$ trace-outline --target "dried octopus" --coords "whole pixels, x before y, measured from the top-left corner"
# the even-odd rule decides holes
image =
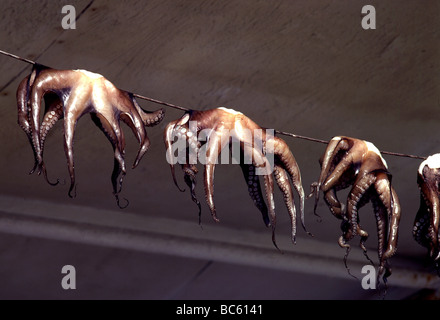
[[[428,249],[428,254],[435,264],[438,273],[440,274],[439,261],[440,257],[439,236],[440,203],[439,199],[440,193],[440,154],[436,154],[429,157],[421,163],[418,170],[417,181],[420,191],[420,206],[414,222],[413,233],[414,239],[421,245]]]
[[[396,251],[401,210],[397,195],[391,184],[391,175],[388,170],[387,164],[376,147],[369,142],[348,137],[339,136],[333,138],[328,145],[324,154],[320,161],[322,167],[319,181],[312,184],[312,193],[309,197],[315,194],[315,214],[319,197],[319,192],[323,190],[324,198],[333,215],[342,221],[341,227],[343,234],[339,240],[339,245],[347,250],[344,260],[346,264],[350,246],[347,242],[357,235],[361,237],[360,245],[368,259],[367,251],[364,244],[368,237],[368,233],[362,229],[359,221],[358,210],[370,201],[373,205],[375,214],[378,236],[378,254],[379,260],[378,277],[383,274],[384,284],[392,273],[387,261]],[[351,186],[346,206],[338,200],[336,192]]]
[[[60,119],[64,119],[64,148],[67,159],[70,178],[69,196],[73,197],[72,193],[75,188],[75,176],[73,154],[73,140],[76,123],[85,114],[89,112],[93,121],[105,135],[112,145],[114,150],[114,167],[111,179],[113,187],[113,191],[119,206],[119,199],[118,195],[121,191],[123,179],[126,173],[125,160],[125,139],[120,124],[120,119],[131,128],[140,145],[133,167],[134,169],[148,149],[150,144],[145,126],[154,126],[161,122],[164,116],[163,108],[153,112],[145,111],[140,107],[131,93],[119,89],[101,75],[83,70],[57,70],[36,64],[30,75],[22,80],[17,91],[18,123],[26,134],[33,150],[35,162],[34,167],[30,173],[37,171],[39,175],[43,172],[45,179],[53,186],[59,182],[52,183],[48,180],[46,169],[43,159],[44,144],[48,133]],[[44,116],[40,125],[40,115],[42,111],[42,98],[45,102]]]
[[[183,170],[185,183],[190,187],[192,200],[198,205],[200,224],[201,207],[195,193],[197,169],[196,165],[198,161],[204,164],[204,181],[205,197],[213,219],[218,222],[214,200],[214,172],[217,161],[222,152],[229,145],[230,149],[236,147],[240,152],[240,161],[234,162],[240,165],[252,200],[263,216],[264,223],[272,228],[272,241],[278,249],[275,238],[276,214],[273,194],[274,178],[283,194],[291,221],[291,236],[294,244],[296,240],[296,212],[293,191],[289,178],[290,177],[293,187],[299,195],[301,220],[304,230],[304,192],[301,181],[300,171],[295,159],[286,143],[281,139],[269,134],[254,122],[243,114],[232,109],[218,108],[212,110],[186,112],[181,118],[168,124],[164,133],[164,138],[167,151],[167,159],[170,165],[173,179],[177,187],[182,191],[176,180],[174,165],[179,162]],[[172,148],[179,143],[183,143],[185,154],[181,157],[175,155],[176,148]],[[264,182],[265,194],[263,198],[259,175]],[[269,154],[273,155],[272,164]]]

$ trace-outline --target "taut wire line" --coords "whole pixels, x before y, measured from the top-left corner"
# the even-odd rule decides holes
[[[132,93],[133,96],[142,100],[145,100],[157,104],[187,112],[193,110],[187,108],[166,102],[155,99],[134,93]],[[276,134],[287,136],[295,138],[324,144],[328,144],[329,141],[298,135],[292,133],[276,130],[274,130]],[[383,154],[394,156],[411,158],[416,159],[426,160],[427,158],[425,157],[414,155],[398,153],[385,151],[379,151]],[[23,58],[14,54],[1,50],[0,49],[0,54],[10,57],[29,64],[36,65],[37,63],[29,59]]]
[[[24,58],[21,57],[2,50],[0,50],[0,53],[4,55],[18,60],[24,62],[34,65],[37,63],[33,61],[28,59]]]
[[[169,103],[165,102],[155,99],[144,96],[138,94],[132,93],[134,97],[144,100],[154,103],[162,105],[169,107],[187,112],[188,111],[190,111],[190,109],[176,105]]]

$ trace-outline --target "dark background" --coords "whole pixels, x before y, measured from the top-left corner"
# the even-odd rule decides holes
[[[440,3],[436,1],[357,1],[351,0],[303,1],[174,1],[7,1],[0,3],[0,48],[58,69],[84,69],[102,74],[120,88],[186,107],[200,110],[223,106],[241,111],[262,126],[323,139],[346,135],[371,141],[381,150],[426,156],[439,152],[440,62]],[[68,185],[49,187],[42,177],[26,175],[33,165],[32,152],[25,135],[16,123],[16,87],[32,68],[27,64],[0,55],[0,178],[0,239],[0,298],[230,299],[381,299],[377,292],[363,290],[360,283],[348,276],[342,261],[344,251],[336,244],[340,233],[339,224],[322,202],[318,209],[324,221],[318,223],[312,213],[313,200],[306,201],[306,224],[316,237],[310,239],[299,226],[297,245],[289,243],[289,220],[280,193],[276,191],[279,245],[285,254],[276,251],[258,212],[249,197],[238,166],[217,166],[215,183],[215,198],[220,224],[212,223],[207,206],[203,202],[203,230],[197,225],[197,209],[187,193],[181,193],[173,186],[161,133],[167,123],[181,116],[182,112],[169,109],[161,125],[146,129],[153,145],[136,170],[128,170],[122,195],[131,201],[128,209],[118,210],[111,193],[110,176],[113,164],[112,146],[86,116],[78,124],[75,137],[75,164],[78,186],[76,199],[67,198]],[[389,280],[388,300],[406,298],[426,287],[437,287],[437,278],[424,261],[425,250],[412,239],[412,224],[420,202],[415,173],[421,161],[385,155],[402,207],[398,253],[391,261],[395,272]],[[319,160],[325,145],[285,137],[299,164],[306,193],[319,175]],[[47,139],[45,157],[50,177],[68,179],[60,121]],[[375,257],[376,235],[371,204],[360,211],[361,222],[371,235],[368,245],[371,258]],[[61,288],[61,267],[67,264],[75,265],[77,272],[77,290],[68,292]],[[365,30],[361,28],[362,6],[374,4],[377,14],[377,30]],[[66,4],[74,4],[78,17],[75,30],[63,30],[61,8]],[[133,161],[137,150],[136,138],[126,129],[127,165]],[[368,262],[353,248],[351,270],[360,277],[360,267]],[[143,108],[154,111],[160,106],[139,101]],[[201,184],[196,192],[204,199]]]

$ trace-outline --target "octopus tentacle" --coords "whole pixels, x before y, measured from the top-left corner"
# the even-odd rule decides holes
[[[216,214],[216,210],[215,205],[213,200],[214,188],[213,182],[214,178],[215,165],[213,164],[206,164],[205,166],[204,177],[205,199],[207,203],[212,216],[215,222],[220,222]]]
[[[391,185],[391,189],[392,211],[389,226],[388,244],[386,252],[384,254],[384,259],[388,259],[394,255],[397,249],[398,235],[398,226],[400,221],[401,215],[401,208],[399,200],[396,192]]]
[[[216,133],[223,130],[220,126],[216,131],[212,133],[207,143],[206,154],[206,161],[204,175],[204,181],[205,195],[206,201],[213,217],[214,221],[219,222],[219,220],[216,214],[216,210],[213,198],[214,192],[214,177],[215,167],[216,163],[221,151],[227,142],[228,141],[222,141],[221,134]]]
[[[181,192],[185,192],[185,189],[181,189],[178,184],[175,174],[175,165],[176,159],[174,154],[174,150],[172,146],[175,137],[177,137],[179,143],[181,143],[180,147],[185,147],[185,163],[180,163],[184,172],[184,181],[190,189],[192,201],[198,206],[199,212],[199,224],[201,224],[201,205],[195,194],[196,182],[196,175],[198,171],[191,158],[193,156],[192,151],[197,156],[201,144],[197,141],[197,137],[194,133],[189,131],[187,124],[188,118],[186,113],[181,119],[172,122],[167,125],[164,134],[164,138],[167,152],[166,156],[170,166],[174,183]],[[177,159],[177,163],[182,160]]]
[[[275,233],[276,225],[275,202],[273,196],[274,182],[272,175],[264,175],[263,177],[265,189],[266,191],[266,200],[268,204],[268,211],[271,223],[272,233],[272,241],[275,247],[279,250],[280,250],[277,244],[276,239]]]
[[[119,95],[111,95],[112,99],[111,104],[115,106],[120,112],[119,118],[126,124],[128,125],[137,139],[139,143],[139,147],[138,152],[132,167],[133,169],[137,167],[140,161],[149,148],[150,144],[145,127],[145,123],[144,120],[139,112],[145,113],[139,106],[136,101],[132,94],[124,91],[120,91]],[[157,119],[159,123],[163,119]]]
[[[346,172],[350,169],[353,164],[353,160],[351,156],[352,155],[348,155],[342,159],[335,167],[335,168],[332,172],[327,178],[324,182],[322,186],[322,189],[324,192],[336,186],[337,185],[344,174]]]
[[[31,145],[34,156],[34,166],[29,175],[35,172],[38,166],[38,161],[37,157],[36,150],[33,143],[33,130],[31,118],[30,93],[37,74],[41,71],[37,64],[33,69],[30,75],[24,78],[20,83],[17,89],[16,98],[17,98],[18,116],[18,123],[21,128],[26,134]]]
[[[430,202],[429,206],[430,208],[430,215],[429,230],[428,234],[430,245],[430,256],[435,258],[438,253],[439,249],[438,250],[439,242],[438,238],[439,232],[439,215],[440,211],[439,207],[440,203],[438,195],[436,195],[435,191],[430,188],[427,193],[428,198]]]
[[[380,263],[378,276],[384,273],[383,278],[385,285],[388,277],[391,275],[391,270],[386,261],[395,254],[398,240],[398,234],[397,232],[400,219],[400,204],[395,191],[393,187],[391,186],[390,181],[386,173],[378,173],[375,188],[381,205],[378,208],[377,220],[379,244],[379,251],[378,249]]]
[[[316,186],[315,203],[314,209],[316,214],[316,210],[319,199],[319,191],[322,190],[324,194],[325,201],[329,206],[332,213],[335,217],[342,219],[345,214],[345,205],[340,202],[337,197],[335,192],[338,185],[340,185],[343,175],[349,170],[353,164],[353,160],[350,154],[340,159],[339,154],[348,150],[349,146],[348,142],[340,137],[336,137],[331,140],[327,148],[322,161],[322,170]],[[335,163],[335,160],[340,160],[339,162]]]
[[[294,196],[288,178],[287,172],[282,168],[276,165],[275,165],[274,169],[274,173],[275,179],[280,190],[282,191],[284,200],[288,210],[291,220],[292,235],[291,233],[292,243],[296,244],[296,209],[293,204],[293,200]]]
[[[29,107],[28,103],[29,99],[29,80],[30,76],[26,76],[20,83],[17,89],[16,95],[17,103],[18,117],[17,122],[23,131],[30,137],[31,135],[31,125],[29,119]]]
[[[355,279],[358,280],[358,278],[352,274],[350,269],[348,265],[348,257],[351,250],[351,246],[350,245],[346,240],[344,236],[348,231],[350,227],[350,224],[345,215],[342,222],[341,223],[341,230],[343,231],[343,235],[339,236],[338,243],[341,248],[345,248],[345,253],[343,259],[344,265],[348,274]]]
[[[265,189],[265,197],[267,202],[268,212],[269,217],[272,230],[272,241],[275,247],[279,250],[279,248],[276,242],[275,230],[276,228],[276,215],[275,211],[274,190],[274,180],[272,175],[273,169],[267,158],[260,149],[253,144],[247,143],[241,144],[243,154],[249,159],[252,159],[253,164],[256,169],[256,174],[261,175],[263,178]],[[275,151],[275,143],[274,145],[274,153]],[[236,126],[237,129],[237,123]]]
[[[112,130],[107,120],[100,115],[95,113],[90,114],[92,120],[95,124],[104,134],[110,142],[113,148],[114,152],[114,166],[113,171],[111,176],[111,180],[113,188],[113,193],[117,201],[119,208],[119,199],[118,194],[121,192],[123,180],[126,174],[126,169],[124,157],[125,153],[124,147],[121,151],[119,148],[117,139]]]
[[[324,193],[324,199],[330,210],[333,215],[337,218],[343,220],[346,215],[346,205],[339,201],[336,194],[336,190],[333,188],[325,192]]]
[[[251,165],[240,164],[245,180],[248,186],[248,191],[254,203],[259,210],[262,214],[263,220],[266,226],[270,226],[270,220],[268,214],[268,209],[263,197],[259,176],[255,174],[255,166]]]
[[[74,195],[72,193],[75,187],[75,180],[76,182],[75,175],[74,167],[73,150],[73,144],[74,130],[76,125],[76,121],[71,115],[67,115],[66,120],[64,123],[64,137],[65,135],[64,144],[64,148],[68,164],[68,169],[70,177],[70,181],[71,181],[69,189],[68,194],[70,198],[76,198],[76,191]]]
[[[380,173],[377,175],[377,179],[375,183],[375,189],[380,200],[387,211],[386,213],[387,215],[388,224],[386,236],[388,238],[385,251],[383,254],[383,258],[386,259],[390,258],[394,254],[396,250],[397,238],[397,229],[396,227],[400,219],[400,206],[399,201],[394,190],[391,185],[389,179],[385,173]]]
[[[416,241],[417,242],[424,247],[431,250],[429,236],[430,217],[429,212],[428,205],[427,201],[421,193],[420,198],[420,205],[416,217],[414,221],[413,232],[413,236]]]
[[[26,134],[31,145],[34,157],[34,164],[33,168],[30,172],[30,174],[34,173],[39,165],[36,150],[34,147],[32,135],[33,130],[30,118],[31,109],[29,100],[31,88],[39,71],[35,67],[30,75],[24,78],[19,85],[17,91],[18,120],[18,124]],[[48,132],[59,118],[59,108],[62,107],[62,102],[53,94],[48,94],[44,96],[46,108],[46,113],[43,119],[41,136],[42,142],[42,151],[44,148],[44,141]],[[43,173],[45,179],[50,185],[54,186],[58,184],[59,180],[53,183],[49,181],[46,170],[44,165],[41,165],[39,169],[39,174]]]
[[[34,173],[38,166],[38,162],[35,150],[33,147],[32,134],[32,130],[29,115],[30,117],[29,96],[29,90],[30,92],[29,84],[29,80],[30,76],[26,76],[20,83],[17,89],[16,96],[17,102],[18,116],[17,122],[20,127],[25,133],[27,137],[32,148],[33,153],[34,157],[34,164],[33,169],[28,173],[30,174]]]
[[[300,170],[298,165],[293,155],[289,149],[285,141],[275,136],[274,141],[274,150],[276,157],[276,162],[280,164],[290,176],[292,184],[299,196],[300,200],[300,211],[301,223],[303,228],[307,234],[313,236],[307,229],[305,225],[305,195],[304,190],[302,184]],[[290,201],[285,203],[288,206],[293,204],[293,194]],[[292,224],[297,223],[292,220]]]
[[[371,259],[368,254],[368,251],[365,245],[366,241],[368,240],[369,236],[368,232],[362,229],[361,228],[359,223],[360,219],[358,217],[357,221],[358,221],[356,232],[360,237],[360,241],[359,244],[362,250],[364,255],[373,267],[375,265],[373,261]],[[365,192],[367,193],[363,196],[362,196],[358,204],[358,210],[364,206],[373,198],[374,198],[374,192],[373,192],[371,187]]]
[[[341,228],[343,233],[339,240],[339,244],[341,247],[346,249],[346,253],[344,257],[344,263],[349,274],[353,276],[350,272],[347,263],[348,257],[350,250],[350,245],[347,243],[356,235],[361,235],[360,245],[366,258],[374,265],[368,255],[367,250],[364,244],[368,238],[368,233],[361,228],[359,223],[358,210],[367,201],[366,197],[366,193],[370,187],[374,183],[375,177],[372,175],[366,175],[354,184],[347,200],[347,210],[346,215],[343,216],[343,220]]]
[[[38,64],[34,64],[30,75],[24,78],[20,84],[17,90],[18,117],[18,123],[22,129],[26,132],[31,143],[32,148],[33,147],[32,138],[32,133],[34,130],[31,116],[32,112],[31,101],[31,92],[34,85],[35,81],[42,71],[48,69],[48,67]],[[34,147],[33,149],[34,153],[35,153]],[[36,169],[35,167],[33,171]]]
[[[145,110],[141,107],[140,106],[137,101],[133,94],[128,92],[125,92],[135,107],[136,110],[139,114],[145,126],[150,127],[155,126],[160,123],[163,119],[165,115],[165,109],[161,108],[153,112]]]
[[[439,275],[440,275],[439,261],[440,257],[440,237],[439,233],[440,213],[440,186],[440,154],[436,154],[430,156],[420,164],[417,176],[417,181],[420,191],[420,207],[414,222],[413,235],[417,242],[428,249],[428,254],[434,263]]]
[[[44,97],[46,108],[45,114],[42,121],[41,126],[40,138],[40,142],[42,153],[44,149],[44,144],[46,139],[49,132],[55,125],[58,120],[62,119],[64,115],[63,110],[63,103],[59,100],[58,96],[52,93],[47,93]]]
[[[148,137],[145,129],[139,115],[135,113],[130,113],[126,114],[121,114],[120,119],[130,127],[137,139],[139,143],[139,149],[133,164],[132,169],[135,169],[144,155],[148,150],[150,146],[150,141]]]
[[[34,149],[36,153],[36,158],[39,166],[41,167],[43,162],[41,145],[40,140],[40,118],[41,102],[50,85],[55,81],[49,77],[41,77],[36,79],[31,88],[31,114],[30,118],[32,130],[32,144]]]
[[[164,133],[164,139],[166,150],[166,154],[167,160],[170,166],[173,181],[175,185],[181,192],[185,192],[185,189],[180,188],[180,187],[177,181],[175,173],[175,163],[176,163],[174,154],[174,150],[172,146],[175,136],[175,128],[178,121],[177,119],[176,121],[170,122],[166,127]]]
[[[378,280],[385,270],[385,263],[384,254],[387,248],[388,219],[388,214],[387,209],[382,201],[375,196],[372,201],[375,212],[376,224],[377,228],[378,240],[378,249],[379,267],[377,276]]]
[[[44,146],[47,136],[49,132],[55,125],[57,121],[63,118],[63,104],[60,100],[56,94],[48,92],[44,96],[45,103],[46,107],[45,114],[42,121],[41,126],[40,138],[41,154],[43,157],[44,150]],[[50,182],[47,176],[47,171],[44,162],[41,166],[41,170],[47,183],[53,186],[60,184],[59,178],[55,183]]]
[[[195,192],[196,186],[196,175],[198,171],[195,165],[184,164],[182,167],[183,167],[184,173],[184,180],[188,187],[190,188],[192,201],[197,205],[199,210],[198,214],[199,218],[199,225],[201,225],[201,204],[197,197]]]
[[[38,173],[39,175],[42,171],[47,181],[47,174],[43,158],[43,151],[41,141],[41,129],[39,121],[40,117],[41,103],[43,97],[45,97],[48,92],[59,94],[58,91],[62,89],[56,77],[52,77],[49,70],[42,70],[33,80],[30,96],[30,118],[32,130],[32,146],[35,151],[36,158],[38,165]],[[60,101],[65,105],[67,100],[67,96],[62,94],[61,93]],[[30,83],[34,75],[34,71],[31,75]],[[64,93],[70,90],[68,88]],[[70,197],[72,189],[69,193]]]
[[[325,192],[332,188],[331,184],[335,184],[338,177],[343,174],[344,169],[351,163],[346,163],[345,166],[340,166],[336,173],[335,172],[335,160],[341,152],[345,152],[349,149],[349,145],[346,140],[339,137],[334,137],[329,143],[327,147],[326,152],[323,157],[321,161],[321,173],[317,183],[315,187],[315,212],[316,214],[316,209],[319,198],[319,191],[322,190]],[[329,179],[329,175],[333,172],[333,178]],[[342,172],[338,175],[335,174],[339,172]],[[324,187],[324,184],[327,180],[327,183]]]
[[[362,198],[365,194],[369,187],[375,182],[376,178],[373,174],[369,174],[356,181],[349,194],[347,202],[347,218],[350,224],[350,229],[345,237],[347,241],[360,232],[363,233],[363,230],[361,230],[358,221],[359,221],[358,214],[359,204]]]

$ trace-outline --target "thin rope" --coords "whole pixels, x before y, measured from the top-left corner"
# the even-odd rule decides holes
[[[152,102],[158,104],[173,108],[187,112],[188,111],[190,111],[190,109],[176,105],[169,103],[165,102],[155,99],[144,96],[138,94],[132,93],[134,97],[144,100]]]
[[[305,140],[324,144],[328,144],[330,142],[326,140],[325,140],[308,137],[294,134],[292,133],[275,130],[275,133],[282,135],[289,136],[291,137]],[[379,151],[383,154],[401,157],[406,157],[416,159],[420,159],[425,160],[428,158],[424,157],[415,155],[398,153],[394,152],[383,151]]]
[[[34,65],[37,63],[33,61],[28,59],[24,58],[18,56],[2,50],[0,50],[0,53],[6,56],[11,57],[13,58],[21,61],[24,62]]]
[[[134,93],[131,94],[135,97],[144,100],[157,104],[187,112],[191,110],[187,108],[177,105],[155,99]],[[329,144],[329,141],[314,138],[295,134],[283,131],[275,130],[275,133],[282,135],[304,140],[325,144]],[[425,157],[414,155],[398,153],[385,151],[379,151],[383,154],[394,156],[403,157],[426,160],[427,158]],[[36,65],[36,62],[10,53],[2,50],[0,50],[0,54],[10,57],[29,64]]]
[[[395,156],[402,157],[406,157],[416,159],[426,160],[428,158],[426,157],[425,157],[414,155],[398,153],[393,152],[381,151],[382,154],[390,155]]]
[[[328,141],[314,138],[298,135],[292,133],[275,130],[275,133],[282,135],[289,136],[295,138],[301,139],[309,141],[316,142],[324,144],[328,144],[330,142]]]

